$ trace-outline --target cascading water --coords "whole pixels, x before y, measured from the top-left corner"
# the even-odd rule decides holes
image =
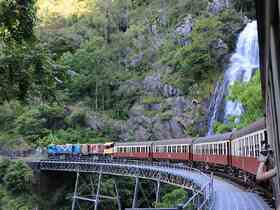
[[[257,24],[256,20],[248,24],[240,34],[236,46],[235,53],[231,56],[230,60],[230,64],[225,73],[223,83],[218,82],[215,89],[214,96],[211,101],[209,109],[210,115],[208,123],[208,135],[211,135],[213,132],[213,123],[219,119],[218,113],[222,111],[223,113],[219,120],[226,122],[229,116],[235,116],[240,117],[243,111],[242,105],[240,103],[227,100],[224,99],[228,94],[230,85],[231,85],[236,81],[245,82],[250,80],[254,72],[259,66],[259,50],[258,45]]]

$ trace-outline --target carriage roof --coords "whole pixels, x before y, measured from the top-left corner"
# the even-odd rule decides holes
[[[144,142],[139,142],[135,141],[137,142],[129,142],[115,143],[115,146],[150,146],[152,143],[150,141]]]
[[[234,132],[233,133],[232,139],[233,137],[233,139],[238,138],[242,136],[244,136],[248,134],[253,133],[259,130],[265,129],[266,128],[265,124],[265,120],[266,119],[262,118],[261,119],[253,123],[246,127],[241,129]]]
[[[232,133],[233,132],[227,132],[229,133],[218,134],[204,137],[200,137],[194,140],[193,143],[194,144],[206,143],[209,142],[209,143],[216,142],[226,141],[230,140]]]
[[[185,137],[187,138],[170,139],[155,141],[153,141],[153,144],[158,145],[167,145],[182,144],[192,144],[193,139],[189,137]]]

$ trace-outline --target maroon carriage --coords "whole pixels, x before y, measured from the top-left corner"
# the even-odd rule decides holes
[[[261,142],[264,140],[265,136],[264,134],[265,130],[265,122],[263,118],[247,127],[233,133],[232,137],[231,146],[232,166],[235,168],[240,169],[251,174],[256,174],[259,163],[258,159],[257,159],[260,153],[261,149]]]
[[[192,159],[191,147],[192,143],[192,139],[190,138],[181,138],[179,139],[164,140],[158,141],[154,141],[153,144],[153,158],[156,159],[163,159],[174,160],[191,161]]]
[[[230,164],[230,141],[231,133],[223,133],[225,134],[220,134],[214,135],[207,137],[202,137],[195,140],[194,139],[193,146],[193,161],[200,162],[202,162],[210,164],[220,165],[224,165],[226,166]]]
[[[103,155],[105,147],[104,144],[87,144],[88,148],[88,154],[91,155]]]
[[[122,158],[141,159],[148,159],[152,158],[152,143],[150,142],[129,142],[127,143],[116,143],[114,147],[113,157],[118,158]]]

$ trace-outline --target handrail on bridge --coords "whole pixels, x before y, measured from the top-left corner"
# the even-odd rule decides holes
[[[157,162],[141,160],[132,160],[112,159],[108,159],[100,160],[93,158],[72,158],[67,160],[61,159],[31,160],[27,161],[30,165],[34,164],[38,167],[42,167],[44,170],[44,164],[50,164],[54,163],[61,164],[73,164],[71,165],[80,164],[81,166],[88,165],[95,165],[99,166],[112,165],[118,165],[118,164],[126,166],[128,165],[140,167],[139,169],[144,166],[151,167],[150,170],[158,169],[156,167],[172,169],[180,169],[186,171],[191,171],[201,175],[201,176],[205,177],[207,181],[202,185],[193,187],[194,194],[186,200],[186,202],[175,207],[176,210],[186,210],[195,207],[196,209],[203,210],[210,209],[212,204],[213,192],[213,177],[206,174],[195,168],[190,167],[182,164],[178,164],[165,162]],[[160,173],[151,179],[159,178]],[[182,187],[186,187],[183,183]],[[183,176],[177,174],[177,176]]]

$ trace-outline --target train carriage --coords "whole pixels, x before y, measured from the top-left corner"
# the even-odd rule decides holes
[[[230,165],[230,142],[231,134],[230,132],[228,133],[214,135],[207,137],[201,137],[193,141],[193,161],[201,162],[219,165]]]
[[[191,150],[192,140],[191,138],[182,138],[180,139],[174,139],[168,140],[154,141],[153,144],[153,158],[156,159],[164,159],[175,160],[188,161],[192,160],[192,154]]]
[[[130,142],[126,143],[116,143],[114,147],[114,151],[113,156],[115,158],[127,158],[138,159],[136,158],[143,159],[148,159],[152,158],[152,143],[150,142]]]
[[[105,148],[104,144],[88,144],[88,154],[91,155],[102,155],[104,154],[104,150]]]
[[[89,152],[88,145],[89,144],[81,144],[80,146],[81,150],[81,154],[86,156],[86,154],[87,156]]]
[[[232,166],[235,168],[241,169],[246,172],[256,175],[257,169],[259,164],[258,157],[260,153],[261,149],[261,144],[265,139],[265,123],[264,119],[262,119],[258,121],[245,128],[239,130],[233,133],[232,138],[231,146]]]

